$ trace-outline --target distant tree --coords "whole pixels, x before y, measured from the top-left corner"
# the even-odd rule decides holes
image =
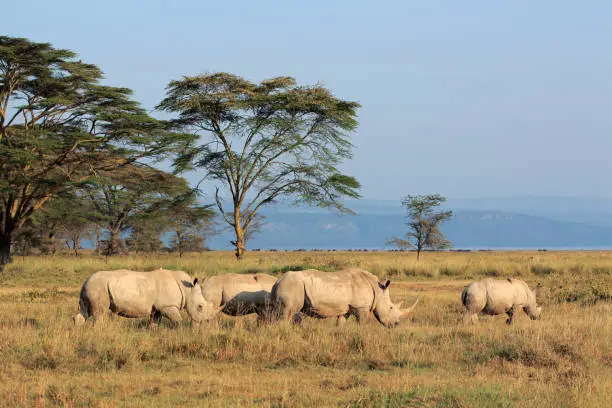
[[[175,235],[171,240],[169,250],[172,252],[178,252],[181,258],[185,252],[201,252],[205,250],[206,235],[200,234],[196,231],[190,230],[182,232],[180,235]]]
[[[28,219],[16,234],[15,244],[15,253],[23,252],[25,236],[30,242],[27,253],[37,250],[44,254],[49,254],[53,255],[64,247],[70,252],[78,255],[81,248],[81,241],[85,238],[89,237],[91,228],[94,224],[95,218],[91,208],[86,201],[79,197],[74,189],[69,189],[62,192]]]
[[[211,209],[211,205],[202,205],[197,203],[197,196],[193,191],[177,197],[168,204],[164,211],[169,222],[169,232],[171,233],[170,250],[174,252],[178,252],[180,257],[186,252],[198,252],[204,250],[207,237],[215,233],[215,224],[214,220],[215,212]]]
[[[82,240],[90,237],[93,228],[97,220],[97,216],[91,204],[80,195],[75,193],[52,201],[49,206],[41,210],[40,214],[48,220],[47,224],[52,224],[55,228],[51,231],[53,240],[62,241],[70,252],[77,256],[79,255],[82,248]]]
[[[166,98],[158,105],[158,109],[179,113],[179,118],[173,122],[182,130],[208,137],[200,144],[195,144],[182,155],[176,163],[179,169],[204,169],[206,177],[219,182],[216,192],[216,204],[225,222],[234,230],[235,238],[232,242],[237,259],[242,258],[249,230],[260,209],[281,197],[289,197],[297,202],[344,211],[348,211],[339,200],[344,196],[357,197],[360,185],[356,179],[341,173],[337,167],[343,160],[352,157],[349,135],[357,126],[356,113],[359,103],[338,99],[327,89],[320,85],[310,86],[298,86],[292,77],[276,77],[256,84],[234,75],[225,73],[216,74],[187,77],[169,84]],[[225,187],[233,208],[226,212],[220,192]]]
[[[128,249],[121,235],[128,234],[133,228],[138,234],[144,228],[157,207],[162,203],[167,202],[170,198],[189,190],[187,180],[142,164],[132,163],[119,168],[112,172],[100,172],[95,180],[92,180],[85,191],[96,213],[97,219],[104,220],[102,225],[108,237],[104,242],[103,254],[112,255],[123,252]],[[160,223],[160,232],[165,225],[162,219],[155,221]]]
[[[410,228],[405,238],[393,237],[387,243],[398,247],[402,249],[416,249],[418,261],[423,249],[433,249],[435,250],[448,248],[452,246],[451,242],[447,240],[439,228],[440,224],[448,220],[452,217],[452,211],[448,210],[444,211],[436,211],[441,204],[447,200],[443,197],[434,193],[434,195],[408,195],[402,199],[402,206],[406,207],[407,215],[407,220],[406,225]]]
[[[161,237],[167,226],[158,219],[153,218],[148,213],[143,216],[135,216],[130,223],[129,232],[129,236],[126,240],[126,246],[128,250],[138,253],[145,252],[160,252],[163,248],[163,243]]]
[[[0,271],[11,259],[11,248],[15,237],[26,221],[66,189],[84,182],[99,171],[109,171],[143,158],[162,158],[179,144],[189,140],[192,136],[167,132],[167,123],[153,119],[130,98],[130,89],[99,85],[103,73],[94,65],[84,63],[71,51],[53,48],[50,44],[33,42],[26,39],[0,36]]]
[[[13,243],[13,250],[15,255],[21,256],[25,256],[29,255],[36,250],[42,250],[45,242],[40,228],[34,223],[32,219],[28,219],[24,223],[22,227],[15,235]]]

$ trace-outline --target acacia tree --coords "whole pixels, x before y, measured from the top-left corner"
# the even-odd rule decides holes
[[[161,237],[167,227],[165,224],[159,222],[160,220],[152,217],[148,214],[144,214],[141,216],[135,216],[130,223],[130,227],[129,236],[126,240],[126,245],[129,250],[137,253],[142,252],[158,252],[163,249],[163,243]]]
[[[59,241],[66,245],[69,251],[78,257],[81,244],[83,239],[89,238],[92,228],[98,219],[93,207],[88,201],[84,200],[79,192],[69,190],[62,193],[62,195],[52,200],[37,213],[34,218],[41,233],[47,237],[47,243],[54,252],[57,248],[56,243]]]
[[[178,252],[180,258],[186,251],[198,251],[203,249],[208,236],[214,233],[214,216],[215,214],[210,205],[202,205],[197,203],[197,196],[193,191],[177,197],[164,209],[169,225],[168,231],[172,233],[170,250]]]
[[[179,114],[174,122],[180,129],[203,136],[203,143],[192,145],[176,163],[180,169],[204,169],[207,177],[218,182],[216,193],[216,204],[224,220],[234,230],[235,238],[232,242],[237,259],[242,258],[245,248],[245,238],[260,209],[281,197],[289,197],[296,202],[347,211],[340,201],[343,196],[358,197],[359,182],[354,178],[341,173],[337,168],[342,160],[350,158],[352,145],[348,136],[357,126],[356,111],[360,105],[356,102],[345,101],[337,98],[327,89],[320,85],[310,86],[298,86],[292,77],[276,77],[257,84],[228,73],[217,73],[209,75],[193,76],[170,82],[166,97],[156,108]],[[232,209],[227,212],[222,201],[221,187],[231,198]]]
[[[11,248],[14,236],[29,218],[64,190],[84,182],[101,170],[109,171],[143,158],[162,157],[178,142],[189,137],[168,132],[166,123],[152,119],[130,97],[130,89],[105,86],[98,84],[103,72],[94,65],[84,63],[71,51],[53,48],[50,44],[32,42],[26,39],[0,36],[0,271],[11,259]]]
[[[133,163],[124,166],[112,172],[102,172],[96,178],[91,180],[91,185],[85,190],[98,219],[103,220],[103,225],[108,236],[107,247],[104,252],[108,255],[113,255],[122,252],[123,248],[121,234],[135,228],[138,232],[140,226],[135,225],[150,221],[151,215],[159,205],[168,201],[174,196],[185,193],[189,188],[185,179],[173,175],[141,164]],[[164,223],[161,218],[158,223]]]
[[[445,237],[439,228],[440,224],[448,220],[452,217],[452,210],[440,211],[435,210],[447,199],[437,194],[432,195],[408,195],[402,199],[402,205],[406,208],[407,214],[406,216],[407,220],[406,225],[410,228],[405,238],[393,237],[386,243],[394,245],[402,249],[416,249],[418,261],[423,249],[441,249],[448,248],[452,245]]]

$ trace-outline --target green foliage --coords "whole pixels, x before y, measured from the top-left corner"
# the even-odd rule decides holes
[[[352,145],[347,136],[357,127],[356,111],[360,104],[337,99],[328,89],[321,86],[298,86],[292,77],[276,77],[256,84],[226,72],[182,78],[169,84],[166,98],[158,105],[159,109],[179,114],[174,123],[179,129],[203,135],[202,144],[192,144],[176,162],[179,169],[202,169],[206,175],[219,183],[216,196],[217,206],[224,219],[235,231],[236,256],[240,258],[244,249],[249,229],[256,218],[260,208],[282,197],[289,197],[298,202],[346,211],[339,199],[344,196],[358,197],[359,182],[354,178],[340,173],[338,167],[342,160],[350,158]],[[232,211],[225,211],[219,190],[223,186],[232,199]]]
[[[128,238],[126,238],[126,245],[129,250],[137,252],[157,252],[161,251],[163,247],[163,243],[161,239],[161,235],[164,231],[164,226],[147,217],[137,217],[140,218],[137,222],[132,222],[130,228],[130,234]]]
[[[402,249],[416,249],[417,253],[417,259],[420,259],[420,254],[423,249],[430,249],[437,250],[451,247],[452,245],[445,237],[439,228],[440,224],[448,220],[452,217],[452,211],[448,210],[444,211],[435,211],[439,206],[447,200],[443,197],[434,193],[434,195],[408,195],[402,199],[402,205],[406,208],[407,214],[407,220],[406,225],[410,228],[405,238],[394,237],[386,242]]]
[[[612,302],[612,280],[607,276],[600,276],[596,274],[585,273],[580,276],[571,278],[567,277],[555,276],[553,281],[545,283],[548,286],[552,286],[550,290],[551,300],[558,302],[577,302],[584,305],[591,305],[600,302]]]
[[[25,221],[21,229],[15,235],[13,242],[14,255],[25,256],[34,253],[34,250],[43,248],[45,240],[38,226],[30,219]]]
[[[197,202],[198,197],[195,191],[188,191],[187,193],[179,195],[169,202],[163,211],[158,211],[158,215],[164,217],[168,222],[169,227],[168,230],[171,234],[170,251],[174,252],[178,252],[180,257],[186,252],[199,252],[205,249],[206,238],[210,235],[216,233],[214,220],[215,212],[211,209],[211,205],[202,205]]]
[[[134,249],[145,250],[146,247],[159,249],[160,243],[155,241],[155,233],[159,242],[162,232],[169,226],[169,220],[159,216],[159,208],[176,196],[184,194],[189,190],[186,180],[162,171],[143,165],[133,163],[124,166],[112,172],[100,172],[96,178],[92,179],[84,191],[94,209],[98,219],[102,221],[101,225],[105,228],[109,236],[105,250],[108,255],[113,255],[122,251],[123,245],[121,237],[122,233],[132,231],[133,235],[130,244]]]
[[[99,85],[102,73],[99,68],[76,59],[76,54],[71,51],[53,48],[50,44],[32,42],[26,39],[0,36],[0,221],[0,267],[10,261],[10,250],[14,236],[29,218],[67,189],[79,186],[100,172],[111,172],[127,164],[146,158],[153,160],[169,157],[177,146],[190,141],[192,136],[169,132],[167,123],[153,119],[131,99],[131,90],[124,88]]]

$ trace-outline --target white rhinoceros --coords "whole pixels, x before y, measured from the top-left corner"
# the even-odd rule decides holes
[[[287,319],[293,316],[293,321],[297,323],[300,319],[300,312],[308,316],[322,318],[337,317],[338,325],[351,315],[356,317],[357,321],[361,322],[372,312],[378,321],[386,327],[393,327],[399,324],[400,318],[408,315],[412,312],[418,301],[410,308],[405,310],[401,310],[401,302],[395,306],[391,301],[388,288],[390,284],[389,280],[382,282],[378,280],[376,276],[362,269],[353,268],[335,272],[324,272],[312,269],[308,270],[287,272],[280,277],[272,288],[271,299],[274,315],[278,319]]]
[[[537,306],[535,293],[529,289],[528,285],[523,280],[513,279],[499,280],[488,278],[483,280],[469,284],[463,290],[461,298],[462,302],[466,309],[464,317],[464,323],[475,322],[478,320],[478,313],[483,312],[490,315],[508,314],[507,324],[511,324],[515,312],[521,309],[533,320],[537,319],[541,312],[541,307]]]
[[[73,317],[76,325],[84,323],[86,319],[92,316],[97,320],[105,317],[110,311],[124,317],[139,318],[151,316],[151,323],[158,322],[163,315],[176,324],[182,320],[180,310],[186,309],[192,321],[194,328],[198,328],[202,321],[211,319],[216,314],[216,310],[211,303],[206,301],[202,295],[200,286],[197,278],[193,280],[187,273],[180,271],[173,271],[161,269],[148,272],[138,272],[125,270],[100,271],[93,274],[84,282],[80,293],[79,308],[80,312]]]
[[[276,281],[276,277],[266,274],[259,273],[257,274],[228,274],[213,276],[205,280],[201,283],[202,293],[205,299],[225,314],[236,316],[257,313],[259,320],[263,318],[268,308],[269,304],[270,294],[272,287]]]

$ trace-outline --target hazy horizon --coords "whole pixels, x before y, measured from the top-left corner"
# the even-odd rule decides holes
[[[84,62],[97,64],[106,74],[105,83],[133,88],[137,100],[150,110],[160,101],[169,80],[205,72],[226,71],[257,81],[277,75],[291,75],[301,84],[323,83],[340,98],[360,101],[359,128],[353,136],[355,158],[341,167],[361,181],[363,198],[393,200],[410,193],[438,193],[452,199],[561,196],[612,199],[612,187],[606,176],[612,174],[612,137],[612,55],[606,51],[612,34],[612,3],[559,1],[496,3],[481,1],[467,3],[394,1],[379,3],[355,1],[292,3],[232,1],[222,3],[153,1],[146,4],[114,1],[87,3],[72,1],[43,2],[38,0],[28,3],[27,20],[22,19],[23,6],[15,2],[4,5],[4,35],[25,37],[76,51]],[[193,183],[198,179],[191,174],[188,179]]]

